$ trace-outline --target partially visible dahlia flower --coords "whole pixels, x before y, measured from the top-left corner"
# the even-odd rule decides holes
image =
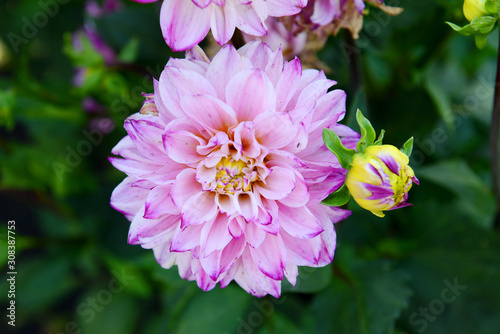
[[[264,22],[268,16],[275,17],[294,15],[300,12],[303,7],[307,4],[307,0],[177,0],[164,0],[161,8],[160,23],[164,37],[168,45],[175,51],[184,51],[193,47],[202,41],[211,29],[215,39],[220,45],[226,44],[232,37],[236,27],[248,35],[261,36],[267,34],[267,27]],[[157,0],[132,0],[141,3],[151,3]]]
[[[396,15],[402,12],[401,8],[386,6],[383,0],[309,0],[305,9],[296,17],[296,21],[299,25],[326,35],[332,34],[337,34],[340,29],[344,28],[349,30],[355,39],[357,39],[362,28],[363,22],[363,17],[365,6],[365,2],[379,8],[390,15]]]
[[[284,63],[281,50],[273,51],[265,44],[255,41],[237,50],[231,45],[224,46],[211,62],[198,47],[187,52],[187,59],[170,59],[155,86],[154,94],[148,94],[141,112],[130,116],[125,123],[127,134],[111,152],[124,158],[110,158],[111,164],[128,175],[112,194],[111,205],[132,221],[127,242],[152,249],[159,264],[166,269],[177,265],[181,278],[195,280],[202,290],[211,290],[218,282],[223,289],[234,279],[243,289],[256,296],[280,295],[283,277],[295,285],[299,266],[321,267],[330,263],[334,255],[336,236],[333,224],[349,216],[349,211],[320,205],[321,201],[344,182],[346,172],[324,145],[322,139],[322,128],[330,128],[342,137],[345,145],[352,148],[360,138],[358,134],[337,122],[345,113],[345,93],[340,90],[327,91],[335,82],[327,79],[322,71],[302,69],[298,58]]]
[[[288,30],[283,23],[278,18],[270,17],[265,22],[268,27],[268,33],[263,36],[254,36],[243,33],[244,41],[249,42],[257,37],[273,49],[281,47],[285,59],[290,60],[294,58],[298,55],[305,49],[307,41],[307,31],[302,31],[297,33],[293,31]]]

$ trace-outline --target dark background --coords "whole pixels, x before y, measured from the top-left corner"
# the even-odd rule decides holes
[[[295,289],[285,282],[281,299],[252,297],[234,283],[227,288],[203,292],[194,283],[180,280],[176,268],[164,270],[155,262],[152,251],[126,244],[129,222],[109,206],[109,196],[124,176],[108,163],[111,148],[124,136],[123,120],[139,110],[143,99],[139,92],[152,92],[152,76],[158,76],[171,54],[163,40],[158,22],[159,3],[142,5],[125,0],[123,9],[98,18],[86,15],[83,1],[43,1],[57,4],[54,16],[42,8],[39,1],[2,0],[0,14],[0,239],[2,278],[0,282],[1,332],[15,329],[7,325],[7,221],[16,220],[16,328],[18,333],[208,333],[212,334],[237,333],[344,333],[348,334],[411,333],[500,333],[500,238],[492,223],[496,211],[491,174],[488,140],[495,79],[498,31],[491,35],[484,51],[476,50],[473,38],[454,33],[443,21],[465,24],[459,0],[396,0],[385,3],[404,7],[405,12],[392,18],[371,7],[354,56],[345,57],[345,34],[332,37],[318,56],[332,71],[328,73],[348,95],[348,115],[345,122],[354,127],[353,112],[360,107],[377,129],[386,129],[385,142],[400,146],[412,135],[416,140],[411,163],[421,183],[409,192],[413,207],[389,212],[382,220],[350,203],[354,215],[337,225],[338,245],[334,263],[322,269],[302,269]],[[108,63],[85,38],[76,49],[71,36],[85,24],[94,27],[117,56]],[[82,80],[79,86],[74,85],[76,72]]]

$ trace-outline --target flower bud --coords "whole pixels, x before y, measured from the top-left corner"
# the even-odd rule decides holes
[[[463,9],[464,15],[467,19],[469,21],[471,21],[478,17],[488,15],[488,13],[485,7],[486,0],[465,0],[463,5]]]
[[[376,216],[383,217],[384,215],[383,211],[395,209],[411,205],[410,203],[406,203],[409,191],[414,181],[418,186],[418,180],[415,176],[414,172],[408,164],[410,159],[403,153],[395,147],[391,145],[374,145],[366,148],[365,153],[356,153],[353,157],[350,169],[347,174],[345,183],[352,196],[361,207],[370,211]]]

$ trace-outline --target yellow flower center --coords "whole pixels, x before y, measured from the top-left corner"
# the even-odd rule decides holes
[[[242,191],[246,192],[251,190],[251,183],[258,179],[257,172],[252,168],[248,167],[247,163],[241,160],[236,161],[229,157],[224,157],[216,166],[217,171],[216,178],[216,192],[223,194],[234,194],[235,192]]]

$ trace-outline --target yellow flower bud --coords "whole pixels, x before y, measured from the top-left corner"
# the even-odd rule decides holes
[[[368,147],[364,153],[356,153],[353,158],[350,169],[347,174],[345,183],[352,196],[361,207],[370,211],[376,216],[383,217],[384,215],[383,211],[396,209],[402,207],[412,205],[406,202],[408,196],[408,192],[414,182],[418,185],[418,180],[415,176],[414,172],[408,164],[410,159],[403,153],[395,147],[391,145],[374,145]]]
[[[465,0],[463,5],[463,9],[464,15],[467,19],[469,21],[471,21],[476,18],[482,16],[488,15],[488,12],[486,11],[485,4],[487,0]]]

